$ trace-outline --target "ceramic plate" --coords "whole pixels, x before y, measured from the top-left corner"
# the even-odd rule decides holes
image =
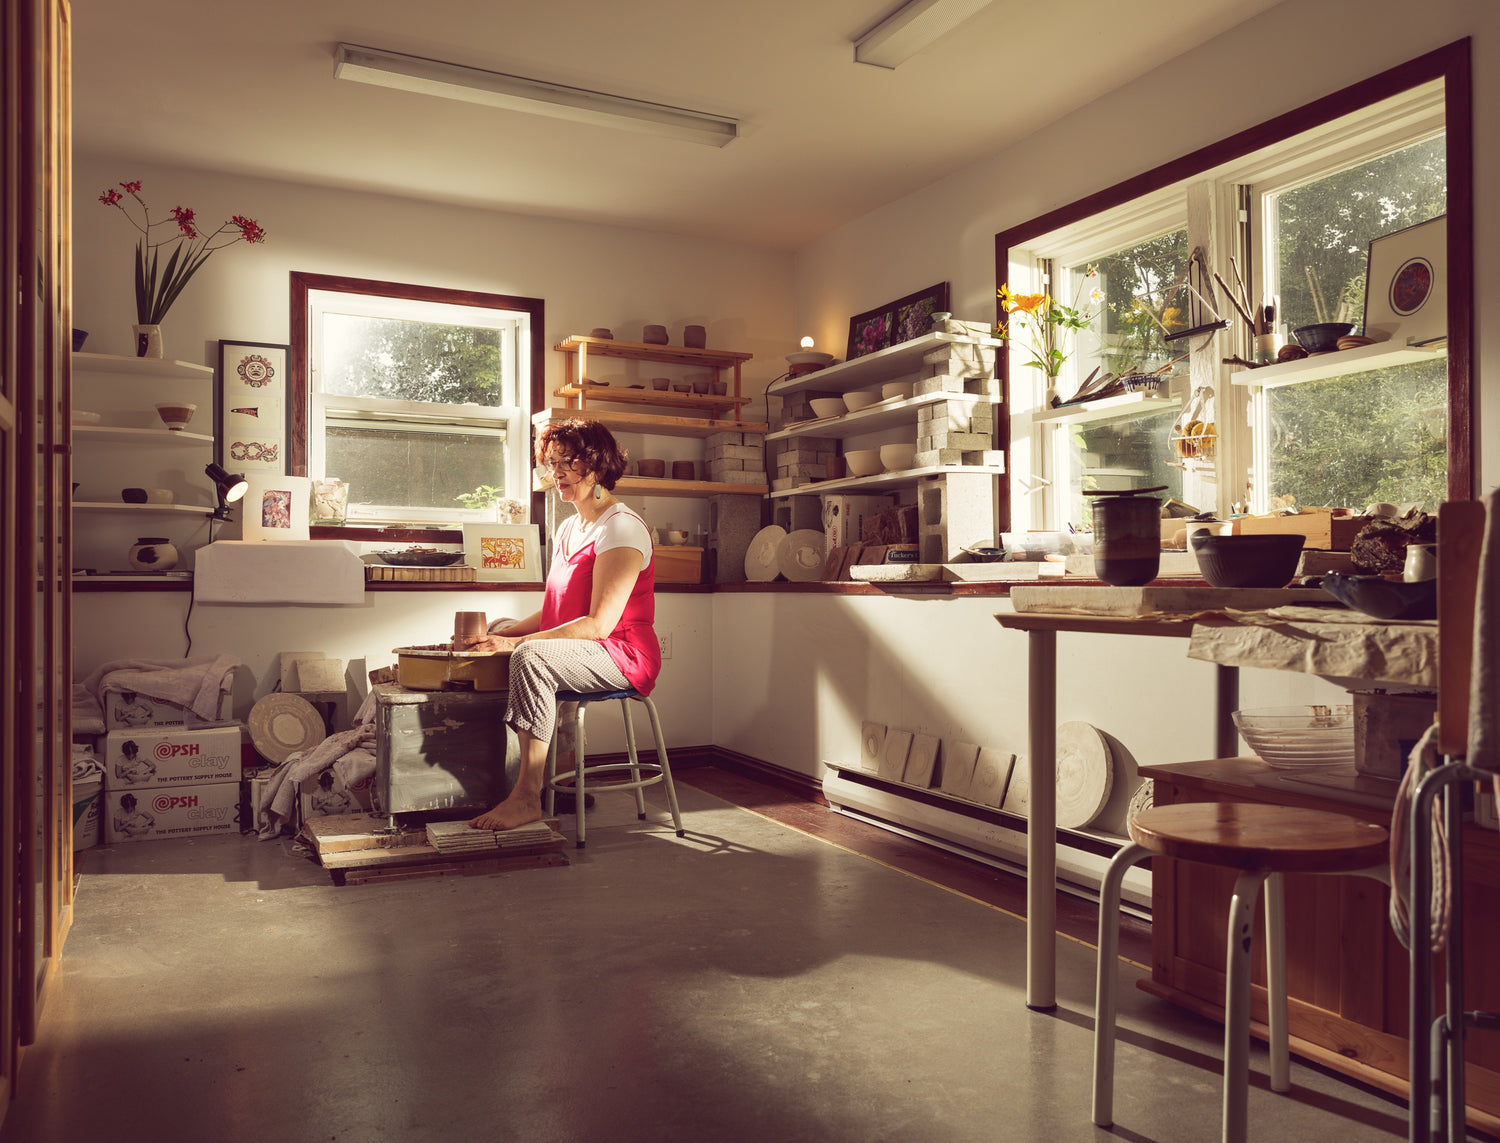
[[[307,700],[292,694],[274,693],[259,700],[251,709],[247,722],[252,742],[259,753],[269,761],[279,764],[286,761],[292,754],[310,749],[327,738],[323,718]]]

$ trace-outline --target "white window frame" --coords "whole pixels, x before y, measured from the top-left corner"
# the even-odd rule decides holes
[[[1228,267],[1231,255],[1244,267],[1254,267],[1256,281],[1268,281],[1273,253],[1267,240],[1264,212],[1267,197],[1442,133],[1445,129],[1444,81],[1434,80],[1288,139],[1025,242],[1024,248],[1011,249],[1007,281],[1015,292],[1053,291],[1043,267],[1082,264],[1186,225],[1189,247],[1203,246],[1213,267]],[[1267,424],[1263,389],[1232,385],[1224,357],[1250,354],[1242,322],[1221,305],[1221,316],[1233,318],[1232,326],[1203,347],[1195,340],[1191,376],[1175,385],[1171,395],[1185,400],[1193,387],[1208,383],[1214,390],[1220,457],[1211,477],[1184,481],[1183,499],[1225,515],[1238,503],[1263,512],[1266,493],[1253,474],[1265,471],[1265,444],[1253,426]],[[1013,421],[1011,463],[1018,476],[1012,510],[1012,529],[1062,529],[1068,522],[1066,453],[1057,434],[1069,431],[1069,423],[1034,419],[1046,406],[1046,379],[1025,365],[1025,351],[1012,344],[1009,377]],[[1070,361],[1058,389],[1066,395],[1077,382]],[[1071,299],[1071,285],[1062,281],[1055,296]]]
[[[505,480],[514,500],[528,503],[531,471],[529,405],[531,369],[531,316],[528,312],[317,288],[308,290],[308,408],[307,473],[315,480],[339,473],[327,474],[325,429],[330,425],[367,426],[374,422],[421,432],[456,432],[477,430],[495,435],[498,446],[506,447]],[[331,313],[468,326],[500,330],[504,404],[490,406],[404,401],[324,393],[320,384],[325,316]],[[449,524],[492,519],[490,510],[382,505],[357,502],[357,490],[348,518],[353,522],[403,521],[417,523]]]

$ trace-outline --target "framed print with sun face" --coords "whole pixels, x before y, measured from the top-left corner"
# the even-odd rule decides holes
[[[286,473],[286,380],[289,345],[219,341],[219,376],[215,394],[215,461],[233,473]]]

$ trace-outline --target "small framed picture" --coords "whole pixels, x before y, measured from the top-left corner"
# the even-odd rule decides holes
[[[470,523],[463,524],[465,562],[476,571],[476,580],[480,582],[541,582],[543,578],[540,557],[540,527],[534,524]]]
[[[888,306],[880,309],[857,315],[851,319],[848,341],[846,349],[846,359],[851,360],[887,348],[891,343],[893,315]]]
[[[286,470],[287,408],[285,397],[289,345],[220,340],[219,344],[219,376],[215,394],[215,461],[231,472],[283,474]]]
[[[892,302],[893,322],[892,345],[915,339],[933,331],[933,314],[949,311],[949,284],[944,282]]]
[[[1370,241],[1364,317],[1364,336],[1406,344],[1422,344],[1439,340],[1447,336],[1446,263],[1446,217],[1442,216]]]

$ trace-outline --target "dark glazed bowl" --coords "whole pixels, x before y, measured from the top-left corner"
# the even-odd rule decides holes
[[[1190,542],[1204,577],[1212,586],[1223,588],[1283,588],[1295,575],[1305,537],[1295,534],[1215,535],[1207,531],[1199,531],[1191,535]]]
[[[1323,589],[1347,606],[1378,619],[1391,620],[1423,620],[1436,618],[1437,580],[1430,580],[1412,583],[1389,580],[1380,576],[1327,573],[1322,577]]]
[[[1299,343],[1311,353],[1320,353],[1334,351],[1338,348],[1338,339],[1349,334],[1353,328],[1352,323],[1336,322],[1324,322],[1295,328],[1292,332]]]
[[[441,567],[454,565],[464,559],[464,552],[442,551],[427,551],[423,552],[403,551],[383,551],[375,553],[385,564],[399,566],[414,566]]]

